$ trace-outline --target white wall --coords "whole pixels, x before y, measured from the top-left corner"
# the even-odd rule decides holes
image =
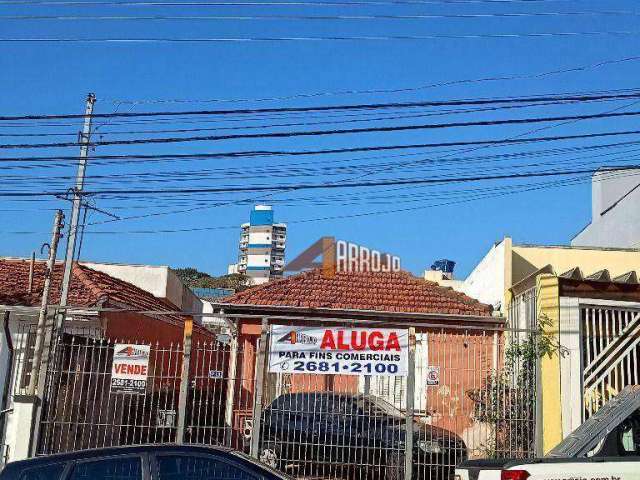
[[[90,268],[107,274],[113,277],[130,283],[146,291],[159,298],[169,298],[167,290],[169,268],[165,266],[132,265],[104,263],[82,262],[82,264]]]
[[[597,172],[592,179],[592,218],[590,224],[570,241],[572,246],[588,246],[618,248],[638,248],[640,244],[640,212],[637,206],[640,199],[640,188],[630,191],[640,183],[640,169],[614,174],[607,172]],[[614,207],[603,214],[609,208],[617,201],[621,201]]]
[[[249,245],[266,245],[270,248],[272,241],[272,233],[270,228],[268,231],[259,231],[251,230],[249,234]]]
[[[113,277],[130,283],[141,289],[146,291],[159,298],[166,299],[185,312],[202,312],[202,301],[185,286],[175,273],[167,266],[132,265],[104,263],[82,262],[82,264],[90,268],[107,274]]]
[[[505,289],[505,269],[506,243],[506,239],[498,243],[493,245],[489,251],[464,281],[464,285],[462,291],[469,296],[478,300],[483,303],[495,306],[502,305]]]

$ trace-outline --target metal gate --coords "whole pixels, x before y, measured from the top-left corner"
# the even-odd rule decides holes
[[[640,384],[640,310],[615,306],[581,306],[580,313],[582,336],[582,361],[583,369],[582,378],[584,389],[584,419],[589,418],[612,397],[618,394],[626,386]]]
[[[48,365],[37,449],[42,454],[116,445],[173,442],[229,446],[246,452],[298,478],[397,478],[448,479],[455,465],[467,457],[533,456],[533,433],[535,425],[535,382],[528,365],[507,360],[505,340],[501,332],[422,328],[416,335],[409,357],[409,376],[360,376],[268,373],[266,366],[269,326],[265,322],[261,337],[248,338],[219,335],[215,340],[188,346],[151,344],[147,388],[138,394],[113,393],[110,384],[115,343],[145,343],[129,339],[116,341],[75,331],[58,337]]]
[[[49,364],[41,418],[37,454],[47,454],[90,448],[134,444],[177,442],[230,446],[248,451],[248,441],[241,435],[233,432],[247,432],[233,421],[252,414],[252,397],[247,394],[246,382],[254,383],[253,374],[247,379],[242,379],[243,351],[220,341],[197,343],[190,350],[189,367],[184,375],[182,368],[185,352],[181,344],[150,344],[149,372],[146,389],[143,394],[112,393],[111,380],[114,345],[118,343],[145,344],[131,339],[115,340],[65,333],[58,339]],[[186,392],[183,405],[180,401],[180,391],[183,384]],[[240,366],[234,372],[229,369],[230,364]]]

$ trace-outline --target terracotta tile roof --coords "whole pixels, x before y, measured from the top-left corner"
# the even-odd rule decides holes
[[[322,274],[321,270],[317,269],[251,288],[233,295],[223,301],[227,304],[341,309],[348,310],[369,310],[387,312],[422,313],[436,313],[466,315],[491,316],[492,307],[453,290],[416,277],[407,272],[379,272],[338,273],[332,278],[325,278]]]
[[[138,310],[169,310],[173,311],[177,310],[176,306],[166,300],[158,298],[147,292],[129,283],[82,265],[74,264],[68,303],[72,306],[90,307],[99,305]],[[35,262],[32,293],[28,293],[29,260],[0,259],[0,304],[16,306],[39,306],[44,284],[45,262]],[[63,274],[63,263],[57,263],[54,268],[50,298],[50,305],[58,304],[60,300],[60,291]]]

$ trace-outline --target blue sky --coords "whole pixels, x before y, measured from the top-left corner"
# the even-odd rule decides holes
[[[465,79],[544,72],[639,55],[638,35],[533,38],[394,41],[138,44],[0,43],[0,112],[5,115],[32,113],[82,113],[86,92],[97,94],[96,112],[233,108],[431,100],[635,88],[640,77],[639,60],[537,79],[485,82],[397,93],[336,95],[267,102],[262,101],[117,105],[117,100],[202,99],[250,99],[347,90],[394,89]],[[564,244],[590,220],[590,186],[588,182],[441,206],[438,195],[462,188],[501,188],[513,181],[405,189],[406,196],[369,204],[356,192],[319,190],[254,199],[274,203],[276,220],[290,223],[287,253],[289,260],[321,236],[330,235],[396,254],[408,270],[419,273],[439,257],[456,260],[458,276],[465,276],[493,243],[508,234],[521,243]],[[353,21],[128,21],[0,20],[0,38],[56,37],[99,38],[405,35],[619,31],[637,30],[639,16],[627,15]],[[84,239],[82,257],[87,260],[191,266],[215,274],[226,273],[226,265],[236,260],[239,229],[232,227],[248,220],[250,205],[232,204],[245,196],[206,196],[196,211],[90,226]],[[154,9],[116,7],[0,6],[0,15],[136,15],[423,14],[535,12],[638,11],[634,1],[613,0],[335,7],[187,7]],[[303,138],[99,147],[94,154],[157,154],[269,149],[293,150],[502,138],[521,134],[544,125],[463,128]],[[106,186],[91,176],[133,173],[184,172],[215,168],[238,169],[232,180],[189,180],[191,186],[279,184],[289,181],[330,182],[354,176],[261,177],[259,168],[295,162],[317,167],[376,155],[335,156],[217,160],[148,164],[88,165],[88,189]],[[0,235],[1,255],[27,256],[48,239],[54,207],[69,208],[64,201],[18,202],[1,199],[0,218],[6,230]],[[597,113],[625,106],[628,111],[639,110],[630,100],[582,106],[556,106],[517,111],[383,121],[380,125]],[[73,176],[74,164],[58,167],[5,170],[5,174],[20,175],[21,186],[4,176],[4,187],[47,190],[47,175]],[[548,129],[534,135],[563,135],[638,128],[637,117],[580,122]],[[577,147],[636,139],[630,137],[489,149],[457,153],[461,157],[503,154],[548,148]],[[96,205],[123,216],[192,207],[167,203],[132,203],[97,198]],[[97,132],[107,139],[114,130],[206,127],[191,120],[171,124],[101,125]],[[0,133],[69,132],[69,137],[43,137],[42,141],[72,141],[80,123],[63,128],[14,126]],[[2,158],[18,158],[22,155],[75,155],[76,149],[0,150]],[[440,174],[442,168],[437,162],[428,169],[371,173],[368,179]],[[519,159],[512,162],[476,164],[474,172],[518,172],[518,164],[536,161]],[[170,183],[152,183],[120,177],[103,181],[120,188],[151,188]],[[322,221],[304,220],[408,208],[413,210]],[[191,232],[135,234],[130,231],[205,228],[223,228]],[[568,153],[539,160],[569,164],[576,155]],[[418,158],[433,159],[455,154],[432,150]],[[5,144],[39,140],[21,137],[0,137]],[[601,161],[623,162],[626,150]],[[350,194],[350,201],[343,205],[330,195]],[[91,213],[90,223],[108,220],[102,214]],[[448,162],[447,174],[460,168]],[[357,123],[336,128],[356,128],[366,125]],[[327,121],[322,115],[302,120]],[[245,123],[214,124],[227,128]],[[386,158],[370,162],[408,161]]]

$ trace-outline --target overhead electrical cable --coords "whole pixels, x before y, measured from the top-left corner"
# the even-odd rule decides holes
[[[504,104],[544,102],[588,102],[598,100],[620,100],[640,98],[640,88],[634,88],[618,91],[610,90],[606,93],[584,94],[553,94],[517,97],[499,97],[460,99],[453,99],[433,101],[374,103],[327,105],[295,107],[255,108],[208,110],[165,111],[97,113],[92,114],[92,118],[116,118],[174,116],[231,115],[269,113],[321,112],[331,111],[364,110],[376,110],[394,108],[436,107],[447,106],[470,106]],[[70,119],[85,119],[85,114],[48,114],[44,115],[6,115],[0,116],[0,121],[35,120]]]
[[[392,41],[452,40],[495,39],[513,39],[526,38],[535,39],[565,37],[623,37],[640,35],[640,31],[632,30],[622,30],[618,31],[572,31],[516,33],[450,34],[408,35],[314,36],[244,37],[194,37],[190,38],[168,37],[149,37],[145,38],[125,37],[112,37],[106,38],[82,37],[0,37],[0,43],[56,43],[89,44],[107,43],[118,44],[178,44],[201,43],[242,43],[297,42],[349,42],[364,41],[369,42]]]
[[[441,19],[476,19],[499,18],[514,18],[583,16],[587,17],[604,16],[640,16],[640,12],[628,10],[616,11],[607,10],[601,11],[582,11],[526,12],[509,12],[462,14],[370,14],[348,15],[183,15],[179,16],[171,15],[32,15],[6,15],[0,16],[0,21],[35,21],[46,20],[69,21],[302,21],[358,21],[381,20],[418,20]]]
[[[23,5],[34,6],[38,5],[61,6],[139,6],[164,7],[175,6],[182,7],[186,6],[235,7],[242,7],[246,6],[257,7],[285,6],[306,7],[349,7],[403,5],[429,5],[438,4],[442,5],[467,4],[510,4],[514,3],[525,4],[548,3],[564,3],[583,0],[365,0],[343,1],[319,1],[315,0],[303,1],[268,1],[222,2],[208,1],[196,2],[192,1],[178,2],[131,1],[99,1],[63,0],[59,1],[45,0],[1,0],[0,4]]]
[[[533,79],[537,79],[560,74],[580,72],[599,68],[610,65],[629,62],[634,62],[640,60],[640,56],[631,56],[615,59],[607,59],[589,64],[528,74],[511,74],[467,79],[451,80],[409,87],[386,89],[355,89],[301,93],[284,96],[260,97],[255,98],[181,99],[106,99],[118,104],[153,104],[176,103],[223,103],[284,101],[302,98],[311,98],[329,96],[360,95],[361,94],[404,93],[449,86],[489,82]]]
[[[404,114],[389,114],[382,117],[380,112],[375,112],[373,116],[369,117],[370,113],[335,115],[336,118],[365,116],[367,118],[358,118],[335,120],[298,122],[237,126],[230,127],[226,126],[190,128],[159,129],[147,130],[116,130],[102,131],[94,136],[101,137],[115,135],[138,135],[172,133],[188,133],[209,131],[248,130],[303,126],[343,124],[387,121],[450,115],[489,112],[501,110],[524,109],[534,107],[574,105],[574,102],[546,102],[528,104],[510,105],[454,110],[448,110],[440,112]],[[67,137],[77,137],[77,132],[44,132],[42,133],[0,133],[0,137],[10,138]],[[617,101],[621,100],[616,98],[612,100],[600,100],[603,101]],[[241,119],[234,119],[233,122],[244,121]],[[221,123],[228,121],[224,119]]]
[[[182,137],[115,140],[92,142],[88,145],[92,147],[114,145],[123,145],[176,143],[200,141],[218,141],[263,138],[283,138],[307,136],[322,136],[369,133],[440,129],[465,127],[506,125],[540,123],[564,121],[574,121],[629,117],[640,115],[640,111],[603,113],[596,114],[512,119],[441,123],[437,124],[406,125],[349,129],[318,130],[306,131],[276,132],[221,135]],[[78,146],[77,142],[60,142],[58,143],[23,144],[0,144],[0,149],[62,148]]]
[[[298,220],[290,219],[285,222],[288,224],[301,224],[322,221],[358,218],[376,215],[376,216],[394,213],[399,213],[443,206],[465,203],[474,199],[465,199],[444,203],[427,205],[423,204],[416,207],[396,209],[379,210],[366,212],[311,218]],[[229,225],[227,226],[211,226],[187,228],[142,230],[133,230],[125,231],[121,230],[111,231],[87,231],[87,234],[106,235],[139,234],[183,233],[203,231],[226,230],[237,229],[237,225]],[[567,182],[559,183],[552,185],[530,187],[528,191],[532,191],[559,186],[565,186]],[[499,197],[510,194],[510,192],[502,192],[493,194],[489,193],[484,196],[479,196],[475,199],[484,199],[488,198]],[[4,234],[46,234],[49,232],[17,231],[3,231]],[[590,176],[584,176],[568,180],[574,182],[590,182]],[[635,176],[639,174],[635,173],[626,176]],[[522,193],[522,191],[517,191],[514,193]]]
[[[636,148],[621,152],[611,152],[598,155],[593,155],[562,160],[504,165],[505,164],[477,164],[453,163],[446,165],[438,165],[437,174],[443,174],[453,172],[460,175],[486,174],[490,172],[500,172],[507,168],[512,171],[522,170],[527,168],[556,167],[550,171],[562,170],[561,168],[575,168],[587,166],[595,167],[606,167],[606,163],[593,159],[610,155],[623,155],[610,160],[618,167],[623,167],[626,163],[634,161],[637,166],[637,159],[640,155],[640,149]],[[166,187],[171,187],[188,182],[194,187],[199,182],[208,182],[224,180],[234,177],[226,176],[215,177],[215,173],[194,172],[197,174],[179,176],[174,172],[165,174],[141,173],[128,176],[124,174],[105,178],[92,179],[88,186],[95,187],[107,187],[117,185],[138,184],[142,181],[147,185],[155,183],[161,183]],[[27,184],[28,189],[20,191],[32,191],[32,186],[41,186],[45,188],[64,188],[70,179],[52,179],[44,177],[35,177]],[[309,172],[295,171],[283,171],[279,174],[273,174],[269,177],[273,179],[284,178],[290,179],[304,177],[319,177],[320,173],[313,171]],[[327,177],[342,175],[354,175],[366,170],[371,165],[363,165],[358,168],[341,168],[321,174]],[[403,172],[419,173],[423,172],[430,174],[434,172],[434,165],[429,164],[427,160],[403,170]],[[248,174],[244,176],[237,175],[241,180],[261,179],[265,176]],[[6,179],[14,183],[14,188],[20,186],[20,179]],[[167,206],[166,200],[162,200],[161,205]]]
[[[83,193],[87,196],[97,196],[107,194],[112,194],[132,196],[143,195],[168,195],[186,193],[217,193],[271,191],[312,190],[342,188],[363,188],[381,186],[459,183],[521,178],[533,178],[538,177],[586,174],[593,174],[600,169],[585,169],[554,171],[538,171],[497,175],[483,175],[464,177],[436,178],[416,178],[358,182],[332,183],[268,185],[211,187],[197,188],[136,189],[114,189],[88,190]],[[0,197],[28,197],[63,196],[67,191],[31,191],[27,192],[4,190],[0,192]],[[614,167],[610,170],[624,170],[639,169],[640,165],[632,165],[630,166]]]
[[[315,162],[307,162],[296,164],[281,164],[255,168],[237,167],[215,168],[192,170],[174,170],[120,173],[116,174],[92,175],[88,181],[93,185],[113,181],[117,183],[134,183],[142,180],[146,182],[155,181],[169,182],[174,181],[192,181],[221,179],[237,177],[244,179],[263,178],[267,175],[271,178],[301,176],[340,175],[358,172],[365,168],[380,168],[397,166],[396,162],[374,163],[353,163],[363,160],[396,158],[404,155],[396,155],[339,160],[326,165]],[[638,148],[626,148],[621,150],[619,147],[637,146],[640,141],[612,144],[529,151],[477,156],[441,158],[423,157],[408,164],[412,170],[438,168],[440,172],[449,168],[461,170],[468,167],[479,168],[483,171],[495,165],[521,158],[545,158],[585,151],[590,155],[555,160],[551,163],[508,164],[506,167],[511,169],[535,166],[567,164],[574,166],[576,161],[633,153],[637,152]],[[24,182],[32,186],[39,186],[55,182],[64,185],[75,179],[75,175],[37,175],[1,174],[0,179],[13,182]],[[607,151],[596,153],[588,153],[592,150],[603,150],[615,147],[614,151]],[[624,156],[613,160],[625,160]],[[506,168],[502,164],[497,168]],[[412,155],[425,155],[421,153]]]
[[[267,150],[180,154],[133,154],[111,155],[92,155],[92,160],[133,160],[137,159],[147,161],[162,159],[199,159],[285,156],[297,156],[333,154],[380,151],[415,149],[481,145],[501,145],[527,143],[548,142],[617,136],[640,135],[640,130],[622,130],[616,131],[570,135],[507,139],[496,139],[410,144],[383,145],[312,150]],[[77,156],[23,156],[14,158],[0,158],[0,163],[34,161],[58,161],[62,160],[77,161]]]

